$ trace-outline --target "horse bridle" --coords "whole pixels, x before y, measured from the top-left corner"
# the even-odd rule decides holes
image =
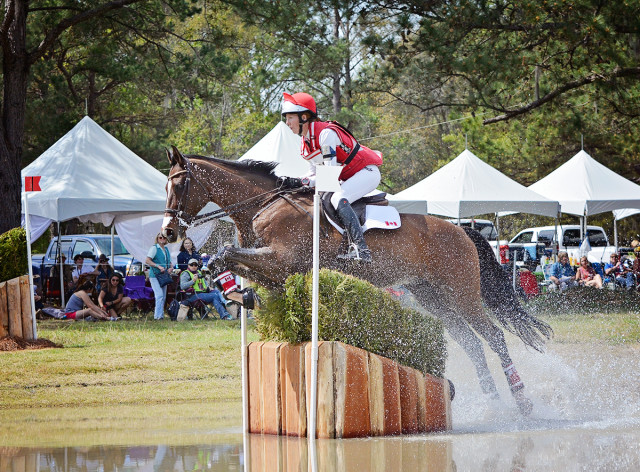
[[[274,196],[278,196],[284,193],[290,193],[289,191],[278,188],[266,191],[262,193],[241,201],[202,215],[191,215],[182,209],[186,207],[185,200],[188,193],[191,179],[193,179],[206,193],[211,200],[211,194],[204,184],[196,177],[191,168],[191,163],[188,162],[185,169],[179,171],[172,175],[168,176],[167,180],[170,181],[179,176],[186,174],[185,186],[176,209],[165,208],[165,214],[177,218],[182,226],[194,226],[203,224],[214,219],[219,219],[239,212],[243,210],[256,200],[260,199],[270,194]]]

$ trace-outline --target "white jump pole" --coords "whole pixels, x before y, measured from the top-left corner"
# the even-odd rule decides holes
[[[318,317],[319,295],[319,248],[320,192],[331,191],[340,191],[338,178],[342,168],[338,166],[322,165],[316,165],[316,183],[313,204],[313,267],[312,290],[312,323],[311,356],[311,369],[309,419],[308,427],[309,457],[312,472],[317,471],[316,436],[317,394],[317,371],[318,349]]]
[[[249,415],[248,392],[248,370],[247,347],[247,311],[244,306],[241,306],[241,364],[242,386],[242,402],[243,406],[242,410],[243,436],[243,446],[245,470],[251,470],[250,463],[250,453],[249,448],[250,446],[248,434],[249,430]],[[241,278],[240,287],[244,290],[244,278]]]
[[[26,240],[28,260],[29,288],[30,292],[31,308],[33,331],[33,338],[37,340],[37,331],[35,309],[34,287],[33,280],[32,255],[31,248],[31,239],[30,216],[28,206],[28,192],[24,191],[24,204],[25,224]]]

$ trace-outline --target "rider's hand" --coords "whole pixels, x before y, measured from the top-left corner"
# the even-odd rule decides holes
[[[277,182],[277,186],[282,189],[294,189],[299,188],[303,186],[303,182],[300,178],[288,177],[283,176],[278,178]]]

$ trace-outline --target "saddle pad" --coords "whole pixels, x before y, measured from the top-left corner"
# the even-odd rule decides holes
[[[401,227],[401,222],[399,212],[395,207],[390,206],[368,205],[366,207],[366,220],[363,226],[363,232],[374,228],[383,229],[397,229]]]
[[[362,226],[364,232],[370,229],[397,229],[401,227],[401,223],[400,216],[396,208],[391,206],[367,205],[365,212],[366,218],[365,222]],[[344,234],[344,228],[325,213],[325,216],[330,223],[338,230],[340,234]]]

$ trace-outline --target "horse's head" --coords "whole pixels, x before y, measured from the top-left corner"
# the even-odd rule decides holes
[[[179,237],[183,237],[190,219],[198,213],[207,202],[202,199],[198,199],[195,195],[190,192],[193,179],[190,161],[178,151],[178,149],[173,145],[171,150],[167,150],[167,156],[171,166],[166,187],[167,197],[164,218],[162,228],[162,232],[167,238],[168,242],[175,242]]]

